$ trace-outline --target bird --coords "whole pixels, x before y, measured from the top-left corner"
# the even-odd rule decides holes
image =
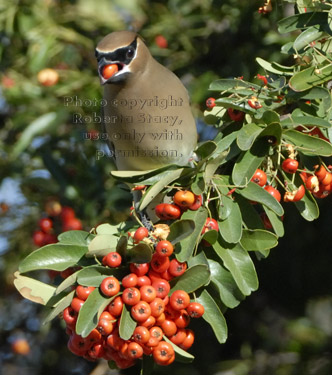
[[[194,150],[197,144],[197,134],[195,118],[192,114],[188,92],[179,78],[172,72],[154,59],[144,41],[138,33],[130,31],[114,31],[103,38],[96,46],[95,53],[101,85],[104,89],[102,109],[103,113],[102,117],[105,129],[105,134],[111,155],[114,159],[116,168],[121,171],[144,171],[157,169],[172,164],[186,167],[192,158]]]

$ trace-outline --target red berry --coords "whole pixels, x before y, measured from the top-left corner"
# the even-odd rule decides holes
[[[122,261],[122,259],[121,255],[117,252],[111,252],[107,254],[103,262],[103,264],[104,264],[112,268],[115,268],[120,266]]]
[[[67,219],[63,222],[63,226],[62,227],[63,231],[76,230],[81,230],[82,228],[82,224],[80,220],[74,217],[75,218]]]
[[[297,170],[299,165],[298,161],[294,159],[288,158],[282,162],[282,168],[285,172],[293,174],[294,172],[295,174]]]
[[[227,112],[231,120],[236,121],[242,121],[244,119],[245,115],[245,113],[236,109],[230,108],[229,109],[228,107]]]
[[[120,284],[117,278],[110,276],[111,277],[106,277],[102,282],[100,286],[100,289],[103,294],[107,297],[111,297],[117,294],[120,290]]]
[[[264,189],[268,192],[269,192],[279,203],[281,199],[281,195],[279,191],[270,185],[266,185]]]
[[[118,68],[117,64],[108,64],[110,65],[106,65],[103,67],[102,74],[103,78],[107,80],[108,79],[112,77],[112,76],[118,72]]]
[[[186,310],[191,318],[199,318],[203,315],[205,310],[203,305],[197,302],[190,302]]]
[[[166,38],[162,35],[157,35],[155,38],[155,42],[159,48],[163,48],[163,49],[168,47],[168,42]]]
[[[199,209],[201,207],[202,203],[202,195],[193,195],[195,196],[195,200],[193,204],[187,208],[189,208],[189,210],[193,210],[195,211]]]
[[[251,177],[251,181],[257,184],[262,187],[266,184],[267,180],[267,176],[265,172],[263,170],[259,169],[257,169],[254,174],[252,178]]]
[[[172,255],[174,248],[171,242],[166,240],[162,240],[161,242],[160,240],[156,246],[156,253],[161,257],[168,257],[171,255]]]
[[[190,302],[190,298],[188,294],[188,293],[183,290],[177,290],[173,292],[170,298],[170,306],[175,310],[179,310],[186,309],[188,306]]]
[[[149,235],[148,229],[144,227],[141,227],[137,229],[134,234],[134,242],[137,243],[141,241]]]
[[[41,218],[39,222],[40,229],[45,233],[50,233],[52,231],[53,227],[53,221],[49,218]]]
[[[180,262],[176,259],[172,259],[170,262],[169,268],[168,270],[171,275],[175,277],[180,276],[185,272],[187,268],[187,264],[184,262],[182,263]]]
[[[215,105],[215,98],[210,97],[210,99],[209,97],[206,101],[206,107],[211,109],[211,108],[215,107],[216,103]]]
[[[45,233],[42,231],[38,230],[33,233],[33,241],[35,245],[40,247],[45,245]]]

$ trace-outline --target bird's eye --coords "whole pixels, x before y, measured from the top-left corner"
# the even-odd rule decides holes
[[[129,59],[133,57],[135,52],[136,51],[132,48],[129,48],[126,53],[126,58],[130,58]]]

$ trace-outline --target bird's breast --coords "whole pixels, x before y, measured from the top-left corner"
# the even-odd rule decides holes
[[[186,164],[196,144],[196,127],[189,103],[186,91],[181,87],[175,87],[171,85],[164,87],[147,80],[141,80],[132,85],[106,85],[104,98],[107,104],[104,108],[104,123],[108,139],[113,145],[116,163],[119,169],[136,170],[154,169],[169,164]]]

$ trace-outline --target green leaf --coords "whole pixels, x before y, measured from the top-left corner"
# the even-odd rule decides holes
[[[203,234],[202,238],[211,244],[215,243],[216,242],[218,238],[219,232],[215,230],[208,230]]]
[[[300,151],[304,154],[309,155],[332,156],[332,145],[328,142],[319,138],[311,136],[295,130],[286,130],[283,135],[286,140],[292,143],[297,146],[299,151]]]
[[[231,108],[253,115],[257,113],[257,110],[252,108],[245,102],[239,103],[236,101],[234,101],[238,99],[228,98],[220,98],[216,100],[216,104],[224,107],[225,108]]]
[[[199,195],[203,193],[205,189],[205,181],[203,176],[204,175],[200,173],[198,174],[197,174],[194,181],[191,185],[191,190],[194,194]]]
[[[241,79],[235,79],[237,78],[233,79],[220,79],[215,81],[211,83],[209,87],[209,91],[223,91],[232,89],[236,88],[237,89],[249,88],[253,87],[257,89],[261,88],[257,85],[252,84],[251,82],[247,82]]]
[[[124,258],[125,259],[127,255],[127,250],[128,240],[127,236],[124,235],[119,238],[116,248],[116,252],[120,254],[122,258]]]
[[[271,224],[274,231],[278,237],[283,237],[284,235],[284,227],[283,222],[281,217],[276,215],[275,213],[266,206],[263,206],[263,208]]]
[[[313,42],[322,37],[323,33],[324,34],[319,25],[315,25],[315,26],[310,27],[301,33],[295,40],[293,44],[293,48],[299,53],[303,53],[305,48],[305,47],[309,46],[310,43]]]
[[[229,270],[241,292],[245,295],[250,295],[252,291],[257,290],[258,286],[258,281],[257,276],[254,265],[249,255],[245,249],[239,244],[226,244],[221,239],[212,246],[218,256],[220,257],[223,262],[224,266]]]
[[[184,168],[179,168],[181,169],[174,170],[165,176],[161,178],[158,182],[152,185],[151,186],[144,194],[140,204],[140,208],[138,209],[142,210],[147,207],[148,204],[168,185],[172,182],[180,177],[184,170]]]
[[[249,150],[253,144],[253,143],[259,134],[262,130],[262,128],[254,123],[248,123],[250,124],[245,124],[239,132],[237,138],[237,144],[240,149],[244,151]]]
[[[201,294],[195,299],[205,307],[205,311],[202,317],[205,321],[209,323],[214,332],[217,339],[220,344],[226,342],[227,338],[227,328],[226,321],[223,315],[218,306],[208,291],[204,289]]]
[[[172,345],[173,348],[175,353],[175,361],[183,363],[191,363],[195,358],[195,357],[186,351],[182,349],[176,345],[165,336],[163,336],[164,341],[165,341]]]
[[[271,63],[262,59],[262,58],[257,57],[256,60],[259,65],[264,69],[269,72],[276,74],[282,75],[286,75],[290,76],[293,75],[293,69],[288,67],[284,67],[275,63]]]
[[[204,252],[200,252],[195,256],[190,258],[187,263],[189,268],[193,267],[195,265],[204,265],[209,266],[208,260]]]
[[[88,232],[83,231],[79,230],[71,230],[73,231],[68,231],[61,233],[58,237],[59,242],[60,242],[64,244],[78,245],[83,246],[88,246],[88,245],[95,236],[95,235],[91,234]]]
[[[305,100],[324,99],[330,99],[330,95],[328,89],[324,87],[319,87],[321,86],[317,87],[314,87],[304,92],[298,93],[296,93],[296,95],[300,95],[301,98]],[[292,93],[292,91],[291,90],[288,94],[288,95]]]
[[[47,269],[51,270],[62,271],[70,267],[77,265],[78,261],[84,256],[87,250],[87,246],[70,245],[58,243],[54,244],[50,244],[36,250],[30,254],[20,263],[19,270],[22,273],[42,269]]]
[[[278,242],[278,237],[274,234],[266,230],[257,229],[255,230],[243,230],[243,234],[240,242],[244,249],[248,251],[260,251],[269,249],[277,246]]]
[[[227,219],[231,212],[233,205],[233,199],[230,197],[226,195],[225,194],[222,198],[222,201],[218,208],[219,219],[223,220]],[[219,191],[219,188],[218,189]]]
[[[248,200],[255,201],[264,205],[268,207],[278,215],[281,216],[284,214],[283,208],[279,202],[270,194],[264,189],[258,185],[250,181],[249,184],[245,188],[241,189],[237,189],[236,192]]]
[[[209,281],[210,277],[210,273],[209,269],[206,265],[198,264],[200,265],[195,265],[185,271],[182,275],[171,280],[170,283],[171,288],[170,293],[172,293],[177,290],[183,290],[187,292],[187,293],[191,293],[195,291],[204,285]]]
[[[268,125],[278,123],[276,124],[280,123],[280,117],[278,113],[274,111],[270,110],[266,110],[263,115],[262,117],[262,121],[266,124]],[[274,133],[270,134],[271,135],[275,134]],[[268,129],[269,127],[265,128]]]
[[[217,147],[216,143],[212,141],[205,141],[205,142],[199,145],[195,152],[198,157],[200,162],[205,160],[213,154]]]
[[[86,267],[77,272],[77,281],[79,285],[88,286],[99,287],[101,283],[105,278],[109,276],[113,276],[121,280],[126,274],[126,270],[123,269],[111,268],[95,265],[97,266]]]
[[[259,214],[252,203],[240,195],[236,194],[236,200],[238,203],[241,211],[242,219],[245,224],[245,226],[249,229],[264,229],[264,227],[261,218]]]
[[[88,247],[89,251],[88,253],[89,255],[102,256],[106,255],[110,252],[115,251],[119,239],[120,238],[112,234],[99,234],[101,235],[97,235],[89,244]]]
[[[300,213],[303,218],[308,221],[312,221],[318,218],[319,216],[319,209],[318,205],[316,201],[311,194],[307,190],[306,193],[304,197],[299,201],[294,203],[296,207]]]
[[[110,235],[117,234],[118,232],[118,226],[111,225],[107,223],[102,223],[104,224],[101,224],[96,227],[96,231],[97,235],[106,235],[106,234]]]
[[[55,287],[49,285],[29,277],[23,276],[17,271],[14,274],[15,278],[13,282],[15,287],[22,296],[30,301],[44,305],[48,303],[55,294]]]
[[[331,124],[326,120],[318,117],[306,115],[298,116],[291,115],[293,116],[289,117],[288,117],[281,121],[281,125],[285,127],[286,126],[290,126],[295,127],[300,125],[309,126],[316,126],[324,128],[330,128]]]
[[[80,271],[81,270],[78,270],[66,278],[57,286],[56,291],[55,293],[58,294],[60,293],[69,287],[75,284],[77,280],[77,276]]]
[[[232,179],[235,185],[240,186],[247,185],[253,175],[258,167],[260,166],[268,152],[270,146],[265,139],[257,139],[254,143],[252,147],[248,151],[242,152],[236,161],[232,173]]]
[[[271,123],[260,133],[259,138],[261,138],[265,140],[268,144],[270,141],[268,140],[272,137],[276,138],[275,139],[275,143],[273,144],[280,144],[281,140],[282,133],[282,129],[280,123],[278,122],[274,122],[276,123]],[[273,111],[268,111],[271,112]],[[264,115],[263,118],[264,120]]]
[[[133,320],[132,316],[131,318],[130,307],[124,304],[121,315],[119,327],[119,334],[121,338],[125,340],[129,340],[133,334],[137,324],[135,320]]]
[[[220,120],[225,114],[226,113],[226,109],[218,106],[216,106],[211,109],[205,110],[203,114],[204,116],[204,120],[207,125],[214,125],[221,121]]]
[[[208,259],[208,262],[211,274],[211,283],[218,291],[221,300],[226,306],[230,308],[234,308],[239,305],[241,301],[245,298],[239,289],[231,273],[218,262],[210,259]]]
[[[54,306],[54,307],[44,319],[43,322],[43,324],[45,324],[49,322],[55,318],[59,316],[59,314],[63,312],[64,309],[70,305],[73,298],[75,294],[75,290],[73,290],[65,296],[57,303]]]
[[[145,180],[153,176],[160,174],[165,171],[178,169],[178,166],[174,165],[167,165],[167,166],[160,168],[152,170],[138,171],[121,171],[117,170],[115,171],[111,171],[111,175],[118,179],[122,181],[134,183],[137,183],[143,180]]]
[[[183,220],[189,219],[195,222],[195,229],[190,236],[184,239],[178,244],[178,248],[176,251],[176,255],[177,259],[181,262],[187,261],[191,257],[194,250],[200,238],[202,230],[205,224],[206,220],[208,216],[207,211],[204,207],[200,207],[197,211],[191,211],[189,210],[184,213],[181,218]]]
[[[132,263],[147,263],[151,261],[152,255],[152,251],[151,246],[143,242],[141,242],[134,246],[135,247],[129,248],[127,249],[127,253],[128,261]]]
[[[105,308],[115,297],[110,298],[104,296],[100,293],[99,288],[95,288],[89,295],[87,299],[82,306],[79,312],[78,317],[76,324],[76,333],[84,338],[88,336],[91,331],[98,325],[99,318],[101,314]]]
[[[292,90],[299,92],[307,90],[313,87],[313,86],[317,86],[331,79],[332,69],[332,64],[317,68],[314,66],[303,70],[294,74],[290,80],[289,85]]]
[[[209,159],[209,160],[206,165],[204,172],[204,180],[205,184],[209,184],[213,176],[218,168],[221,164],[223,160],[224,160],[228,153],[228,151],[224,151],[217,156],[213,158]],[[203,189],[202,193],[204,191]]]
[[[307,28],[316,25],[322,25],[327,23],[327,13],[323,12],[306,12],[308,13],[297,14],[283,19],[278,22],[278,29],[280,33],[286,33],[301,29]]]
[[[236,201],[232,201],[231,211],[227,218],[221,222],[219,222],[219,231],[221,235],[226,242],[233,243],[237,243],[241,239],[242,233],[242,217],[240,209],[238,204]]]
[[[217,142],[217,148],[214,154],[212,155],[217,155],[222,152],[228,149],[230,146],[236,139],[238,135],[239,131],[235,131],[225,136],[222,139]]]
[[[170,225],[170,232],[167,238],[167,240],[171,242],[174,245],[179,242],[183,240],[189,236],[194,232],[195,228],[195,221],[191,220],[186,219],[186,220],[181,219],[174,222]]]

